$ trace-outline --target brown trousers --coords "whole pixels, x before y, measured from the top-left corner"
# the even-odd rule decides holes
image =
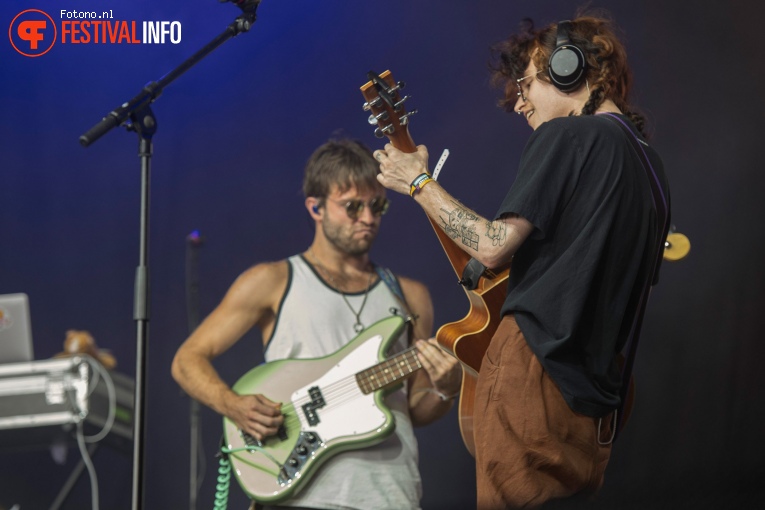
[[[477,478],[477,505],[479,510],[490,510],[512,508],[534,508],[549,500],[594,493],[601,487],[611,450],[611,414],[602,420],[574,413],[564,400],[559,389],[542,367],[529,347],[513,316],[506,316],[498,328],[483,359],[476,390],[475,413],[475,427]]]

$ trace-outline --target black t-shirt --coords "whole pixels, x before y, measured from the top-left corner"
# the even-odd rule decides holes
[[[560,389],[569,406],[578,413],[593,416],[603,416],[619,405],[620,371],[615,362],[615,355],[623,348],[632,328],[640,296],[650,278],[649,272],[658,251],[662,218],[657,219],[647,173],[626,135],[612,119],[598,115],[558,118],[543,124],[532,134],[523,152],[517,178],[500,207],[496,218],[512,212],[526,218],[536,228],[513,257],[507,296],[501,314],[513,313],[531,348]],[[643,147],[669,201],[667,182],[659,155],[642,140]]]

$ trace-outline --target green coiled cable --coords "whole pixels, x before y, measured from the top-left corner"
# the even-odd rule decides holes
[[[228,502],[229,490],[231,474],[231,466],[227,455],[221,455],[220,457],[217,480],[215,497],[214,510],[226,510]]]

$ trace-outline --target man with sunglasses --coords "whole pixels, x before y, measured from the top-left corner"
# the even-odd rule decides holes
[[[486,219],[464,206],[428,175],[426,147],[421,146],[416,153],[406,155],[389,144],[375,154],[381,165],[380,183],[392,190],[412,195],[423,208],[469,255],[490,269],[511,265],[507,295],[500,312],[502,319],[483,358],[475,394],[475,426],[478,509],[533,508],[549,500],[592,494],[602,485],[629,380],[619,367],[619,352],[635,345],[650,287],[656,280],[669,224],[669,189],[660,158],[644,138],[642,118],[628,102],[631,79],[625,50],[608,19],[581,17],[516,34],[497,47],[494,78],[504,87],[503,107],[521,116],[533,130],[522,155],[516,179],[493,220]],[[458,218],[459,225],[448,224],[445,218]]]
[[[340,453],[330,459],[295,496],[283,504],[290,508],[419,509],[421,490],[417,461],[417,444],[411,427],[428,424],[447,413],[460,389],[461,373],[456,360],[442,351],[431,336],[433,313],[431,298],[424,284],[395,275],[371,262],[369,254],[388,204],[384,189],[377,181],[377,163],[366,146],[352,140],[332,140],[319,147],[307,162],[303,185],[306,210],[315,224],[314,240],[305,252],[277,262],[259,264],[244,272],[233,284],[220,304],[179,348],[172,366],[173,376],[189,395],[231,419],[243,430],[259,440],[277,433],[284,420],[279,405],[264,395],[237,395],[222,381],[210,363],[255,326],[262,334],[266,361],[289,358],[319,358],[339,350],[366,327],[394,313],[415,318],[412,328],[395,341],[391,354],[405,350],[413,342],[424,369],[417,371],[404,386],[385,398],[396,419],[395,433],[377,446]],[[280,506],[257,507],[274,510]]]

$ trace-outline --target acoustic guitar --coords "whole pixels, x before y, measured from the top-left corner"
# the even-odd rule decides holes
[[[463,375],[459,404],[459,422],[462,438],[471,455],[475,455],[473,429],[474,399],[478,373],[485,353],[501,319],[500,310],[505,298],[509,269],[497,272],[485,269],[468,282],[466,270],[473,259],[453,240],[461,235],[451,227],[449,217],[439,217],[437,221],[429,217],[436,234],[470,302],[470,310],[463,319],[441,326],[435,335],[439,345],[452,354],[462,363]],[[368,75],[369,81],[360,88],[365,100],[364,109],[371,112],[369,123],[377,126],[374,134],[379,137],[387,137],[392,145],[403,152],[411,153],[416,152],[416,146],[409,132],[409,118],[415,111],[408,113],[404,105],[407,96],[401,97],[401,90],[404,86],[403,82],[395,82],[389,70],[379,75],[371,71]]]

